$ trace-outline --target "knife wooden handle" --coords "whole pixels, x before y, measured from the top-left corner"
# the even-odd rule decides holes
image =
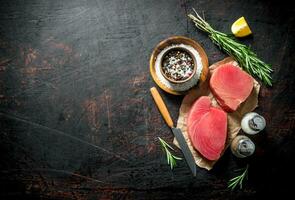
[[[173,122],[170,115],[168,110],[163,100],[158,91],[155,87],[152,87],[150,90],[150,91],[157,106],[165,121],[170,128],[174,127],[173,126]]]

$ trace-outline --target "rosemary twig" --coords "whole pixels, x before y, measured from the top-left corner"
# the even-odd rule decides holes
[[[203,31],[208,33],[210,38],[218,47],[237,60],[242,68],[246,71],[253,76],[257,77],[263,81],[267,85],[271,86],[272,84],[271,71],[272,73],[271,65],[267,64],[257,57],[257,55],[247,46],[236,41],[232,36],[215,30],[197,13],[195,9],[193,9],[195,15],[189,13],[188,17],[194,22],[196,27]]]
[[[231,190],[234,190],[239,184],[240,188],[241,189],[242,189],[242,185],[244,180],[248,178],[248,166],[250,165],[247,165],[244,169],[240,169],[240,170],[244,170],[243,173],[229,180],[228,184],[228,188],[231,188]]]
[[[169,144],[162,139],[163,138],[158,137],[158,138],[163,149],[165,151],[168,165],[170,165],[170,168],[173,169],[176,165],[176,160],[181,160],[183,159],[172,154],[169,150],[170,148],[170,150],[174,150]]]

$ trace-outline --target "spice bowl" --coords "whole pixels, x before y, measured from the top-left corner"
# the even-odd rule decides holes
[[[169,93],[175,95],[182,95],[187,94],[188,91],[205,82],[207,78],[208,70],[208,59],[206,54],[204,50],[198,42],[189,38],[182,36],[172,36],[160,42],[154,49],[150,58],[150,73],[154,81],[160,88]],[[172,76],[166,73],[163,67],[165,63],[165,57],[168,56],[169,58],[169,53],[176,51],[180,51],[186,59],[191,58],[188,60],[184,59],[184,61],[189,61],[189,65],[190,69],[188,74],[182,73],[185,77],[173,76],[178,74],[177,73]],[[189,66],[181,66],[186,68]],[[181,65],[181,63],[177,63]]]
[[[178,47],[174,47],[169,49],[161,58],[161,65],[160,69],[163,76],[167,80],[172,83],[176,84],[180,84],[184,83],[188,81],[195,75],[197,67],[197,62],[194,56],[191,52],[184,48]]]

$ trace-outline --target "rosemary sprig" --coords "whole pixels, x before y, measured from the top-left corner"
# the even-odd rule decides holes
[[[242,185],[244,180],[248,178],[248,164],[244,169],[244,172],[241,174],[229,180],[228,184],[228,188],[231,188],[231,190],[234,190],[239,184],[240,188],[241,189],[242,189]],[[239,169],[242,170],[243,170],[243,169]]]
[[[173,169],[176,165],[176,160],[181,160],[183,159],[172,154],[169,150],[170,148],[170,150],[174,150],[169,144],[162,139],[163,138],[158,137],[158,138],[163,149],[165,151],[168,165],[170,165],[170,168]]]
[[[198,14],[194,8],[193,9],[195,15],[189,13],[188,17],[194,22],[196,27],[203,31],[208,33],[210,38],[218,47],[237,60],[242,68],[246,71],[253,76],[257,77],[265,83],[266,85],[271,86],[272,84],[271,71],[272,73],[271,65],[267,64],[257,57],[257,55],[247,46],[236,41],[231,35],[220,32],[214,29]]]

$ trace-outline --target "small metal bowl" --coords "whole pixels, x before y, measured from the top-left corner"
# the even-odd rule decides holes
[[[195,57],[191,52],[184,48],[180,47],[170,48],[162,57],[161,60],[161,66],[160,70],[162,74],[165,78],[166,79],[170,82],[175,84],[179,84],[184,83],[188,81],[195,75],[197,67],[197,60],[196,62]],[[172,51],[178,51],[176,50],[181,51],[187,53],[192,59],[194,65],[192,74],[190,76],[183,80],[174,80],[174,79],[167,76],[163,69],[163,62],[166,55],[168,54]]]

